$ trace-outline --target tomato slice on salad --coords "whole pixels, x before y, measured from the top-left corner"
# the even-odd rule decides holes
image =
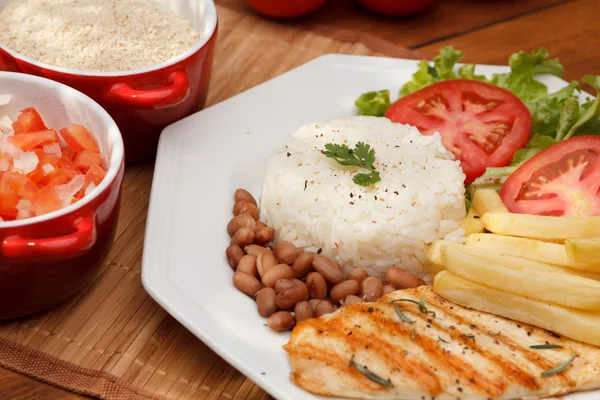
[[[510,212],[519,213],[552,216],[587,216],[600,215],[600,136],[578,136],[555,144],[543,150],[529,159],[508,177],[500,192],[501,198]]]
[[[391,105],[385,115],[390,120],[415,126],[426,136],[438,131],[441,135],[443,145],[461,161],[461,166],[466,176],[466,182],[469,183],[484,173],[487,167],[501,167],[509,164],[515,152],[526,145],[529,139],[532,119],[529,111],[523,102],[508,90],[491,84],[469,79],[453,79],[433,84],[400,99]]]

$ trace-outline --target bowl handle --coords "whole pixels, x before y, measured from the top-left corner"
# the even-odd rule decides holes
[[[175,71],[168,77],[168,85],[157,89],[141,90],[137,90],[125,83],[119,83],[112,86],[108,92],[107,97],[114,101],[117,101],[123,104],[129,105],[139,109],[157,109],[171,107],[175,106],[181,103],[188,97],[190,84],[186,71]]]
[[[7,237],[2,243],[0,249],[2,255],[8,258],[21,259],[41,258],[54,260],[71,258],[80,254],[92,247],[95,244],[97,235],[96,224],[94,214],[85,214],[74,221],[74,227],[75,232],[62,236],[50,238],[38,239],[29,239],[18,236]]]

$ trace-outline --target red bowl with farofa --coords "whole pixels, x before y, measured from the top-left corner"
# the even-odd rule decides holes
[[[10,5],[18,2],[22,8],[28,1],[33,4],[36,0],[0,0],[0,23],[5,31],[11,29],[12,36],[24,41],[30,34],[34,48],[44,43],[46,49],[52,49],[52,62],[40,61],[46,53],[29,49],[19,51],[6,43],[13,40],[0,34],[0,70],[26,73],[44,77],[63,83],[84,93],[100,104],[116,122],[122,133],[125,146],[126,161],[130,163],[153,158],[156,152],[159,136],[164,127],[199,110],[204,106],[208,91],[217,32],[217,14],[213,0],[158,0],[163,10],[168,10],[170,16],[161,17],[156,14],[141,14],[140,7],[122,10],[129,3],[116,0],[87,0],[86,4],[95,4],[103,10],[113,8],[118,11],[110,17],[119,21],[133,33],[118,31],[94,37],[93,30],[87,33],[94,39],[84,40],[85,34],[77,36],[78,40],[67,40],[61,23],[70,27],[80,24],[77,29],[86,29],[85,23],[108,17],[100,11],[80,6],[75,8],[72,0],[58,0],[44,3],[57,15],[54,20],[47,18],[48,13],[33,7],[27,20],[36,14],[48,20],[39,22],[41,29],[24,33],[22,25],[11,19],[11,24],[3,23],[2,14]],[[184,51],[162,62],[129,69],[127,65],[135,66],[139,56],[152,61],[150,46],[158,43],[145,35],[161,26],[172,35],[160,42],[161,49],[170,49],[178,46],[185,33],[174,18],[178,18],[195,29],[195,36]],[[119,60],[120,56],[101,49],[102,38],[106,41],[124,40],[123,45],[129,50],[128,56],[120,58],[125,70],[116,65],[113,71],[109,63],[102,64],[101,72],[92,68],[96,65],[87,63],[88,58],[100,63],[113,59]],[[69,67],[55,66],[63,61],[56,54],[72,57],[89,56],[82,62],[63,63]],[[131,37],[139,37],[139,42],[127,42]],[[157,21],[154,27],[146,24],[153,19]],[[139,43],[139,55],[134,50]],[[134,0],[139,3],[148,1]]]

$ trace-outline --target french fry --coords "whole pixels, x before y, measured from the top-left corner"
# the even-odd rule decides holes
[[[465,235],[468,236],[475,233],[482,233],[484,230],[483,223],[480,215],[476,213],[475,209],[472,206],[461,224],[461,228],[465,229]]]
[[[505,206],[497,191],[493,189],[479,189],[475,191],[471,204],[471,209],[473,209],[482,217],[489,212],[508,213],[508,210]]]
[[[442,271],[436,277],[434,283],[434,291],[445,299],[466,307],[490,313],[543,328],[582,342],[600,346],[600,313],[573,309],[550,304],[507,293],[482,285],[470,281],[460,277],[448,271]]]
[[[600,311],[600,282],[562,272],[559,268],[529,260],[464,246],[442,246],[441,251],[443,265],[448,271],[478,283],[483,283],[492,288],[537,300],[572,308]]]
[[[600,236],[595,238],[586,238],[568,239],[565,241],[566,253],[569,258],[577,262],[600,263]]]
[[[572,216],[558,217],[521,214],[489,212],[482,216],[484,227],[491,232],[503,235],[515,236],[545,240],[562,241],[571,238],[581,238],[600,237],[600,216]]]
[[[532,239],[481,233],[483,234],[474,234],[467,237],[465,244],[471,247],[475,247],[504,254],[520,257],[548,264],[552,264],[579,270],[584,271],[594,271],[600,274],[600,259],[593,264],[590,257],[585,257],[591,262],[579,262],[567,256],[568,249],[567,240],[564,245],[555,243],[551,243]],[[600,275],[596,275],[592,273],[593,279],[597,279]],[[600,246],[598,250],[596,257],[600,257]],[[574,270],[569,272],[580,275]]]

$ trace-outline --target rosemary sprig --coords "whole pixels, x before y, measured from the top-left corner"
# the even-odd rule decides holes
[[[417,302],[416,300],[405,298],[392,300],[388,302],[390,303],[401,302],[407,302],[415,304],[419,306],[419,311],[422,313],[433,313],[435,318],[435,312],[433,311],[429,311],[426,306],[425,303],[424,295],[422,295],[420,299],[421,300]]]
[[[563,347],[559,345],[549,344],[543,344],[541,345],[534,345],[529,347],[532,349],[556,349],[561,348]]]
[[[438,341],[440,341],[444,343],[448,343],[447,344],[451,342],[445,340],[438,335]]]
[[[572,363],[576,357],[576,354],[573,354],[567,361],[555,367],[545,371],[541,373],[542,378],[543,377],[549,377],[557,374],[560,373],[569,367]]]
[[[414,323],[415,321],[416,320],[411,320],[410,318],[403,314],[399,307],[396,304],[395,306],[395,310],[398,316],[403,322],[410,323]]]
[[[354,354],[350,360],[349,365],[353,367],[368,378],[374,382],[386,387],[394,387],[389,378],[385,379],[381,377],[369,370],[367,366],[359,364],[354,361]]]

